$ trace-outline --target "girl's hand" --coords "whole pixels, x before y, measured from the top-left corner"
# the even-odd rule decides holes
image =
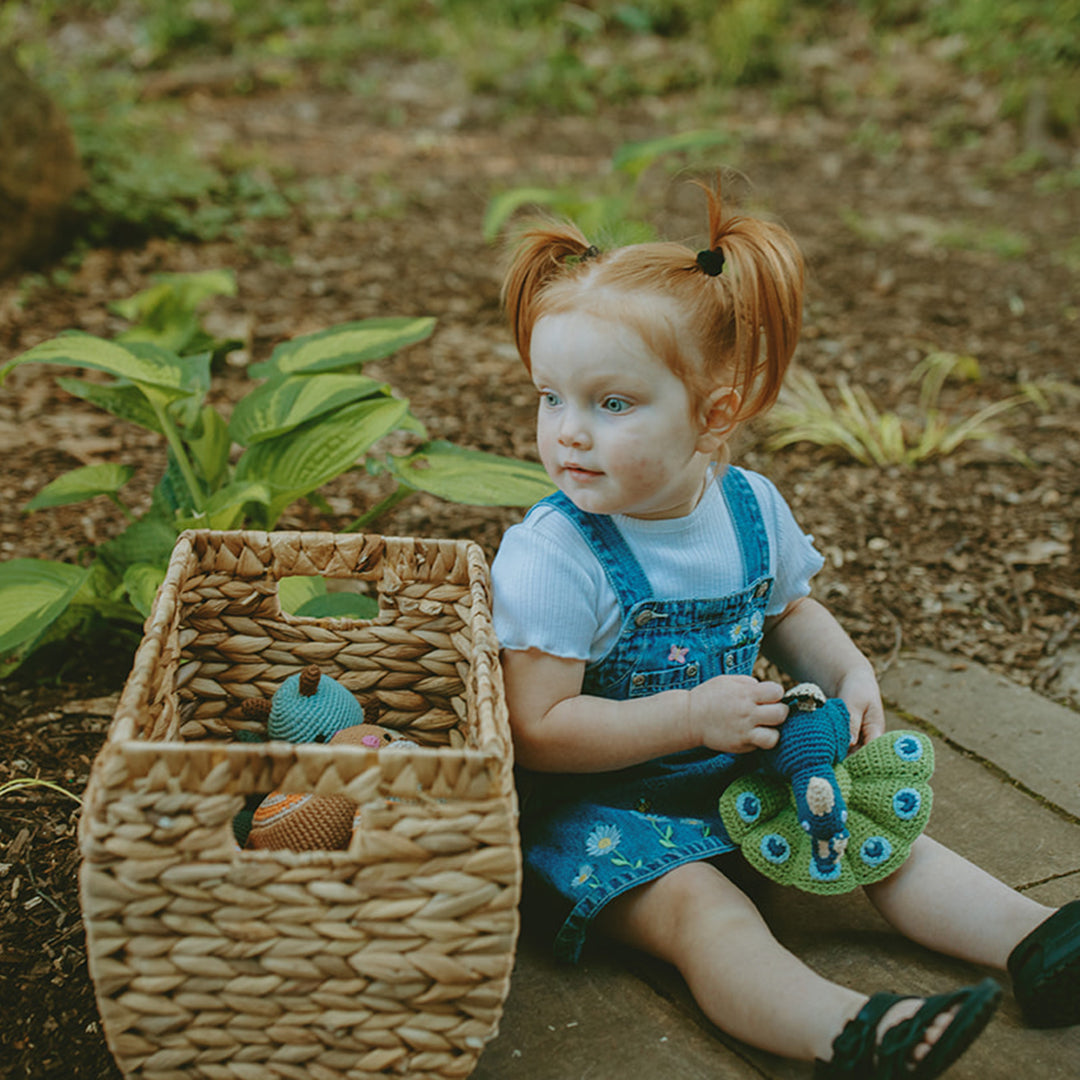
[[[850,745],[852,749],[863,746],[885,733],[885,715],[877,680],[871,668],[867,666],[842,676],[837,686],[835,695],[843,700],[850,713],[851,731]]]
[[[777,728],[787,719],[788,707],[780,701],[784,690],[778,683],[758,680],[747,675],[721,675],[708,680],[689,690],[689,720],[698,744],[716,751],[739,754],[775,746],[779,738]]]

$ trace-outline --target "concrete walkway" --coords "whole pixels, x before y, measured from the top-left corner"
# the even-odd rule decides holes
[[[900,658],[881,680],[891,728],[919,727],[933,736],[937,758],[934,811],[927,832],[1010,884],[1052,906],[1080,897],[1080,716],[972,663],[932,653],[920,653]],[[752,1049],[724,1035],[699,1012],[678,975],[666,966],[625,950],[597,947],[578,968],[565,968],[550,961],[543,946],[524,937],[499,1035],[486,1049],[473,1080],[774,1080],[808,1078],[812,1069]],[[980,969],[932,954],[893,933],[860,893],[826,899],[779,888],[768,891],[763,908],[779,937],[817,971],[868,993],[885,988],[921,994],[965,984],[985,974]],[[950,1080],[1080,1080],[1080,1026],[1055,1032],[1025,1029],[1010,993],[984,1035],[948,1073]]]

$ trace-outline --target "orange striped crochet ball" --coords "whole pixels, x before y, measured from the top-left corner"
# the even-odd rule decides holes
[[[255,812],[246,847],[251,849],[298,850],[344,850],[348,848],[358,810],[357,803],[343,795],[318,796],[312,793],[289,793],[273,792],[264,799]]]
[[[313,793],[290,793],[274,792],[265,797],[255,812],[246,845],[250,849],[303,850],[344,850],[348,848],[354,829],[359,826],[359,806],[345,795],[317,795]],[[331,744],[343,744],[378,750],[393,744],[392,733],[376,724],[356,724],[337,732],[330,740]],[[395,740],[399,745],[414,745],[403,740]]]

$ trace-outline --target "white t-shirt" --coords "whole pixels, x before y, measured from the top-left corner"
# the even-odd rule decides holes
[[[494,628],[503,648],[518,650],[533,648],[558,657],[594,661],[606,654],[618,635],[621,622],[620,606],[602,567],[576,526],[556,509],[544,503],[531,511],[525,521],[507,530],[493,564]],[[709,483],[696,509],[679,518],[648,520],[616,515],[612,518],[649,581],[656,599],[720,598],[735,592],[747,585],[738,539],[719,483]],[[776,582],[765,614],[780,614],[793,600],[809,594],[809,580],[825,563],[809,536],[802,532],[778,489],[763,475],[743,470],[759,504],[769,544],[769,573]]]

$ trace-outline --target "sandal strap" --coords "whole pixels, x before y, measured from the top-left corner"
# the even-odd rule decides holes
[[[911,999],[912,995],[902,995],[889,992],[880,992],[872,995],[856,1016],[849,1020],[832,1044],[833,1054],[830,1062],[817,1061],[815,1076],[825,1080],[839,1080],[869,1076],[877,1055],[877,1027],[884,1015],[897,1003]]]
[[[890,1027],[878,1041],[877,1028],[884,1015],[896,1004],[914,996],[883,993],[874,994],[856,1016],[848,1022],[834,1041],[832,1061],[816,1063],[815,1076],[822,1080],[924,1080],[939,1076],[970,1044],[986,1024],[1002,996],[1001,988],[993,979],[985,979],[981,983],[927,998],[914,1015]],[[920,1043],[933,1020],[958,1005],[956,1014],[921,1062],[913,1065],[910,1054]]]
[[[929,997],[913,1016],[891,1027],[883,1036],[878,1051],[879,1077],[890,1077],[926,1078],[938,1076],[963,1053],[986,1024],[1002,996],[1001,988],[994,980],[988,978],[979,983],[950,992]],[[911,1063],[911,1053],[921,1042],[927,1029],[935,1019],[956,1006],[956,1014],[923,1059],[914,1067]]]

